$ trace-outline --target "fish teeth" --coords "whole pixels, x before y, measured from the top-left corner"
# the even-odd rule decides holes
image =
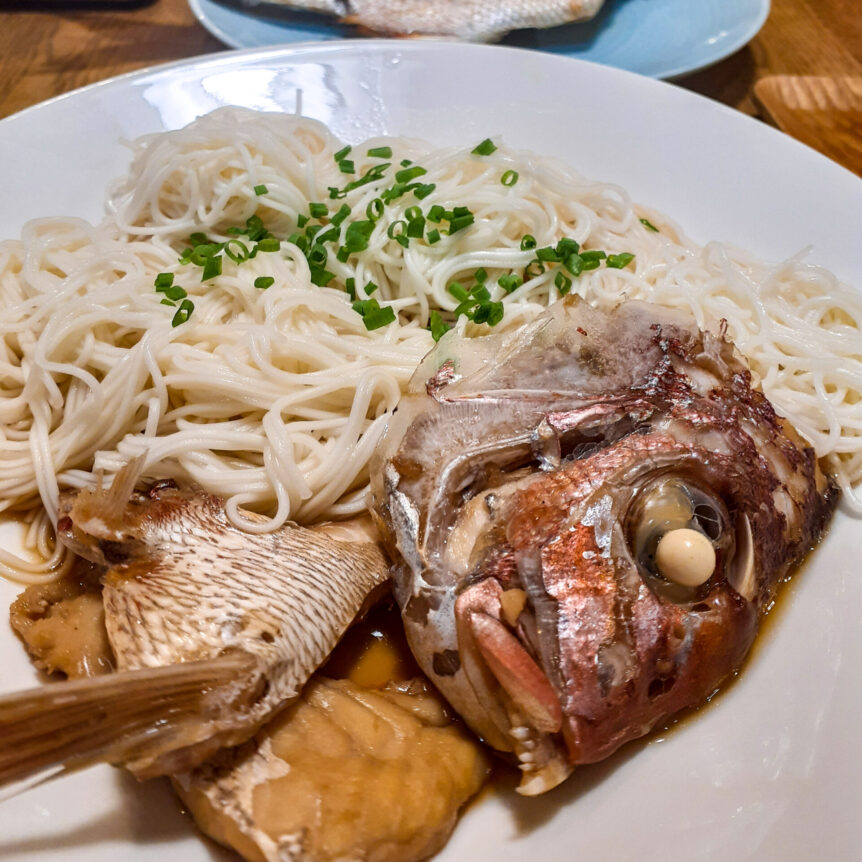
[[[522,725],[510,728],[510,735],[519,742],[522,742],[530,737],[530,728]]]

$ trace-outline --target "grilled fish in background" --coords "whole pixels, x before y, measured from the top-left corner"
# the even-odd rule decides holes
[[[818,539],[835,505],[836,489],[821,472],[811,451],[752,384],[746,365],[726,338],[699,331],[687,314],[631,301],[606,314],[574,298],[565,300],[519,332],[462,340],[448,333],[420,366],[394,416],[371,471],[374,507],[386,541],[399,561],[392,574],[410,645],[423,670],[470,726],[493,747],[516,755],[522,774],[520,793],[537,795],[560,783],[576,765],[598,761],[684,708],[701,703],[741,664],[777,584]]]
[[[514,29],[546,28],[591,18],[598,12],[604,0],[506,0],[502,2],[491,0],[273,0],[279,4],[302,11],[329,14],[337,17],[344,24],[355,25],[377,34],[389,36],[415,36],[452,37],[467,41],[495,41]],[[255,0],[245,0],[251,6]]]
[[[222,499],[157,483],[146,493],[133,491],[138,470],[134,464],[118,473],[110,488],[88,489],[63,496],[58,527],[59,540],[101,571],[104,623],[118,672],[55,684],[0,698],[0,783],[19,780],[60,764],[82,765],[100,759],[125,765],[139,777],[180,772],[194,767],[225,746],[237,745],[252,736],[265,721],[296,697],[357,615],[388,579],[388,567],[368,518],[312,529],[288,525],[271,534],[240,532],[227,521]],[[27,642],[31,631],[45,638],[63,636],[19,623],[16,627]],[[56,649],[39,653],[43,663],[63,652]],[[80,597],[71,597],[80,615]],[[101,616],[91,628],[101,629]]]

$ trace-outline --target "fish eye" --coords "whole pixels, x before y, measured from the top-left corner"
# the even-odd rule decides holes
[[[628,515],[628,536],[634,558],[642,574],[653,589],[671,599],[681,601],[690,598],[692,590],[701,587],[711,579],[716,570],[720,551],[726,543],[728,517],[721,502],[692,482],[676,476],[666,476],[652,482],[641,490],[633,502]]]

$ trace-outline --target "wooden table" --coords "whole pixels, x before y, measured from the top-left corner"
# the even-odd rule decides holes
[[[39,3],[28,0],[0,0],[0,118],[53,96],[114,75],[155,64],[221,50],[225,47],[200,26],[183,0],[164,0],[122,7],[97,2],[73,7],[62,1]],[[764,99],[771,76],[836,77],[862,86],[862,13],[859,0],[773,0],[771,15],[759,35],[747,46],[714,67],[679,80],[685,87],[753,115],[766,113],[755,98],[755,86]],[[862,112],[811,114],[771,109],[779,125],[862,176],[859,126],[853,126]]]

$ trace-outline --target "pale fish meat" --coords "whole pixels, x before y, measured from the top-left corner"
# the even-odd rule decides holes
[[[331,651],[353,620],[388,579],[388,566],[367,519],[313,530],[289,525],[273,533],[255,534],[239,531],[227,520],[222,499],[161,483],[144,492],[134,492],[135,469],[120,472],[109,489],[85,490],[63,498],[58,529],[60,540],[85,559],[103,568],[105,625],[118,672],[89,679],[55,683],[35,690],[0,698],[0,783],[18,780],[58,764],[80,765],[99,759],[125,765],[139,777],[174,773],[196,766],[220,748],[245,742],[272,714],[297,697],[306,681]]]
[[[325,13],[336,16],[344,23],[358,26],[381,35],[398,36],[452,37],[467,41],[494,41],[513,30],[529,28],[547,28],[591,18],[598,12],[604,0],[504,0],[497,2],[490,0],[277,0],[280,4],[305,11]]]
[[[482,746],[448,716],[439,696],[421,678],[370,690],[348,680],[314,676],[298,700],[239,748],[220,752],[213,760],[174,780],[174,786],[202,831],[254,862],[337,862],[349,859],[370,862],[417,862],[440,850],[453,829],[461,806],[480,789],[488,776],[488,762]]]
[[[492,746],[516,756],[522,773],[521,792],[532,796],[556,785],[578,764],[598,761],[688,707],[699,705],[740,666],[778,584],[820,538],[836,503],[837,491],[819,468],[812,451],[755,387],[743,359],[723,336],[700,331],[688,314],[632,301],[605,313],[568,297],[519,332],[465,340],[448,333],[419,368],[391,423],[372,469],[374,505],[387,542],[399,560],[392,577],[411,646],[426,674],[473,729]]]

